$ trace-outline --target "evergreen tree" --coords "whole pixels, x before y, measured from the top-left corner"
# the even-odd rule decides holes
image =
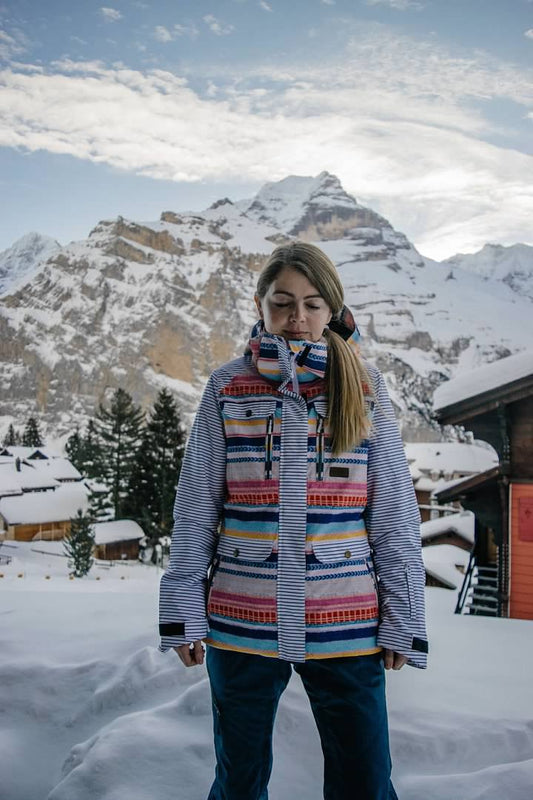
[[[11,446],[15,446],[20,443],[20,434],[14,427],[12,423],[10,423],[8,430],[3,440],[3,445],[7,447]]]
[[[99,463],[95,465],[96,477],[110,487],[114,519],[124,518],[124,507],[141,439],[144,415],[140,408],[135,406],[130,395],[123,388],[118,388],[112,397],[109,410],[100,403],[94,425],[99,443]]]
[[[76,517],[71,518],[71,526],[69,535],[64,538],[64,549],[66,554],[69,559],[69,564],[73,569],[73,573],[75,577],[83,577],[89,572],[94,562],[92,555],[95,541],[94,534],[92,527],[92,521],[89,515],[85,515],[79,508]]]
[[[22,445],[29,447],[40,447],[44,444],[37,419],[34,416],[30,416],[25,427],[22,438]]]
[[[75,432],[68,438],[65,444],[65,450],[67,457],[80,473],[84,474],[83,455],[83,441],[80,435],[79,426],[76,426]]]
[[[178,407],[171,393],[165,387],[160,392],[149,415],[144,431],[131,481],[127,508],[128,514],[140,524],[151,543],[155,543],[160,537],[170,533],[172,528],[174,499],[185,446],[185,432],[181,421]]]

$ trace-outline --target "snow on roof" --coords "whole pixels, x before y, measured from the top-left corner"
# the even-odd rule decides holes
[[[5,449],[15,457],[19,457],[21,459],[26,459],[31,458],[32,455],[40,453],[47,458],[58,458],[61,454],[46,446],[6,446]]]
[[[533,374],[533,350],[526,350],[517,354],[501,359],[459,376],[440,385],[434,393],[433,400],[435,410],[441,409],[466,399],[505,385]]]
[[[9,525],[16,524],[34,524],[66,521],[76,516],[79,507],[85,512],[88,508],[88,498],[87,489],[82,484],[60,485],[55,491],[43,492],[28,492],[21,496],[0,498],[0,513]]]
[[[406,456],[410,466],[412,476],[422,473],[439,475],[459,473],[461,475],[473,474],[484,471],[498,464],[498,455],[492,447],[486,445],[451,442],[429,442],[427,443],[406,443],[405,448]]]
[[[453,545],[435,545],[422,548],[422,556],[427,574],[438,579],[451,589],[457,588],[463,583],[464,574],[458,570],[456,565],[460,565],[466,569],[470,556],[469,552]]]
[[[48,474],[27,465],[23,462],[20,463],[20,470],[16,470],[16,465],[13,459],[8,463],[0,463],[0,496],[4,496],[10,494],[19,494],[23,491],[29,491],[41,489],[49,489],[54,488],[60,485],[58,481],[54,478],[52,474]]]
[[[39,460],[31,461],[32,466],[39,471],[47,474],[59,481],[66,480],[81,480],[82,476],[72,463],[67,458],[59,457],[52,457],[45,460]]]
[[[421,536],[422,540],[429,538],[440,533],[453,532],[470,543],[474,542],[475,515],[470,511],[465,511],[460,513],[452,514],[421,523]]]
[[[93,526],[95,535],[95,540],[96,544],[106,544],[114,542],[130,540],[137,540],[144,537],[144,532],[137,522],[130,520],[118,520],[114,521],[97,523]]]

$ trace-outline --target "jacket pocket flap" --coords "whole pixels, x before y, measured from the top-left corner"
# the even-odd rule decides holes
[[[221,535],[217,549],[217,554],[226,557],[232,558],[241,561],[264,561],[272,554],[273,541],[270,539],[255,539],[233,536],[229,536]]]

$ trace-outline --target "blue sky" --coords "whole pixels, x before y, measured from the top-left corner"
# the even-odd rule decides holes
[[[100,219],[121,215],[138,220],[157,219],[163,210],[201,210],[224,195],[236,200],[252,195],[264,182],[292,175],[315,175],[324,169],[336,174],[350,193],[385,216],[427,255],[438,258],[479,249],[486,242],[533,242],[531,221],[533,209],[533,2],[529,0],[200,0],[93,2],[0,0],[0,180],[4,201],[1,217],[0,250],[31,229],[54,236],[62,243],[85,236]]]

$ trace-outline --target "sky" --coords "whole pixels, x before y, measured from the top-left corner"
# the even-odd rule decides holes
[[[441,260],[458,252],[476,252],[486,243],[533,243],[533,0],[189,0],[120,0],[107,6],[91,0],[76,3],[63,0],[0,0],[0,177],[3,202],[0,217],[0,251],[33,229],[65,243],[86,237],[99,220],[121,216],[140,221],[158,219],[162,211],[202,210],[223,196],[235,200],[252,196],[264,183],[293,175],[316,175],[325,169],[338,176],[346,190],[402,230],[424,255]]]

